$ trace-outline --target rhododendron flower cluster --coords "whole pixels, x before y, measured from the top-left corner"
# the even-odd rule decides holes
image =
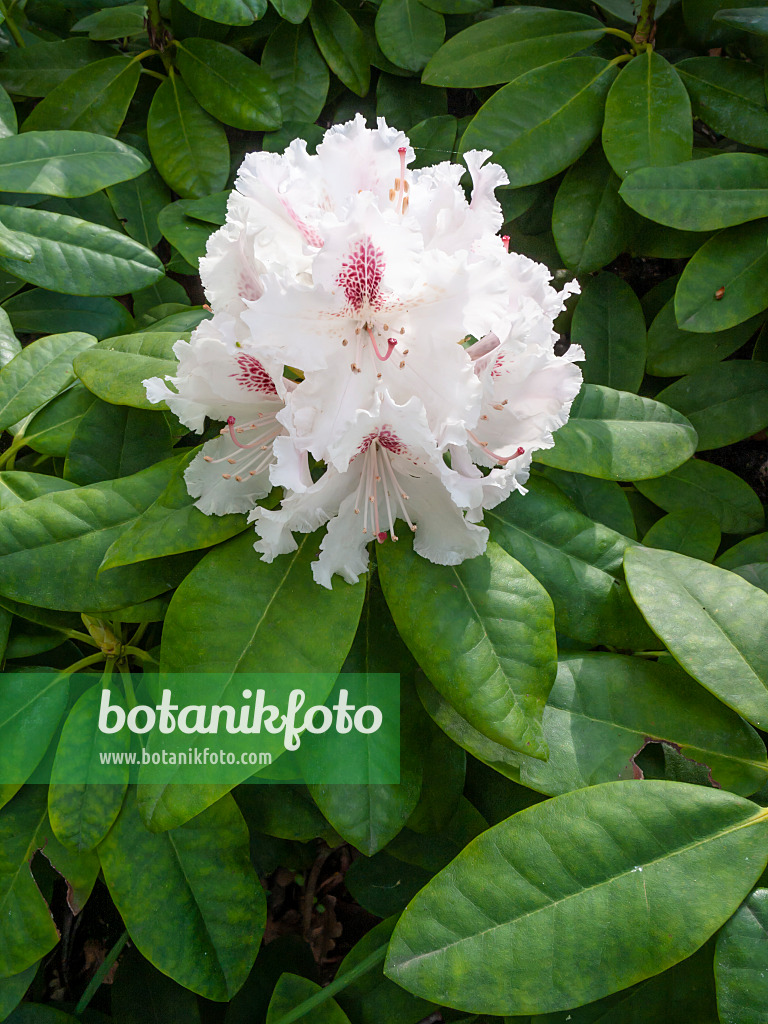
[[[253,153],[246,157],[229,200],[226,224],[211,236],[199,269],[213,316],[174,347],[179,369],[173,377],[144,381],[151,402],[164,401],[186,426],[200,433],[207,417],[226,424],[217,438],[206,442],[185,473],[188,490],[204,513],[249,512],[258,536],[255,547],[267,562],[297,547],[295,536],[329,524],[313,569],[315,580],[328,588],[335,573],[352,583],[367,569],[370,541],[396,541],[402,530],[413,532],[415,551],[434,562],[454,565],[483,553],[488,537],[482,514],[525,485],[534,451],[553,446],[553,432],[564,423],[581,382],[578,347],[556,357],[553,322],[575,284],[557,293],[544,266],[508,250],[509,239],[498,236],[504,218],[494,190],[508,179],[486,152],[468,152],[464,158],[472,183],[469,201],[460,183],[466,168],[448,162],[409,171],[415,155],[405,135],[380,121],[371,131],[359,114],[354,121],[330,128],[313,156],[298,139],[283,154]],[[271,510],[257,504],[275,485],[284,488],[280,506]]]

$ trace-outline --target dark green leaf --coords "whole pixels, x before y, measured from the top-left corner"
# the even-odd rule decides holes
[[[266,10],[266,0],[181,0],[187,9],[210,21],[230,25],[243,26],[250,25],[263,16]]]
[[[140,409],[152,410],[165,409],[165,403],[151,404],[147,398],[142,381],[154,376],[173,375],[178,365],[171,348],[179,338],[178,332],[149,332],[110,338],[96,346],[90,354],[91,358],[77,358],[74,367],[75,372],[89,390],[103,400],[118,405],[127,405]]]
[[[61,214],[41,210],[3,206],[0,210],[0,223],[17,233],[35,251],[31,262],[5,258],[0,259],[0,267],[33,284],[56,291],[79,295],[117,295],[145,286],[163,276],[162,264],[153,252],[132,239],[108,228]]]
[[[384,972],[409,991],[473,1013],[507,1014],[554,1011],[597,999],[659,972],[691,954],[728,918],[758,876],[765,862],[766,812],[742,798],[711,789],[671,782],[613,782],[569,793],[522,811],[477,838],[413,900],[395,927]],[[720,871],[724,856],[732,870]],[[451,905],[450,921],[445,918],[445,906]]]
[[[450,39],[435,55],[424,70],[423,83],[430,85],[473,88],[512,81],[527,72],[547,64],[560,61],[588,47],[603,35],[603,26],[597,19],[581,14],[524,6],[505,9],[501,16],[478,22]]]
[[[575,57],[533,70],[498,91],[481,107],[462,137],[461,150],[492,149],[495,160],[505,168],[513,184],[520,186],[545,180],[565,169],[583,154],[598,135],[602,124],[605,98],[617,71],[608,61],[594,57]]]
[[[615,172],[622,177],[642,167],[665,167],[691,159],[693,140],[691,106],[686,90],[673,66],[651,47],[632,59],[613,84],[607,98],[602,140],[605,153]]]
[[[48,455],[65,456],[76,427],[82,417],[97,398],[78,382],[59,395],[33,416],[24,429],[24,440],[33,450]],[[45,478],[60,483],[67,483],[56,477]]]
[[[110,49],[85,39],[69,38],[61,41],[39,42],[24,47],[12,48],[5,51],[0,66],[0,83],[11,93],[22,96],[38,97],[45,96],[78,69],[92,64],[110,54]]]
[[[0,428],[7,428],[38,409],[75,380],[72,365],[74,356],[96,344],[95,339],[87,334],[75,332],[41,338],[27,346],[0,371]]]
[[[443,42],[445,35],[445,22],[442,15],[421,4],[418,0],[382,0],[375,21],[376,37],[383,53],[395,64],[409,70],[420,71]]]
[[[714,963],[717,988],[718,1013],[725,1024],[750,1024],[759,1020],[768,1001],[768,888],[756,888],[747,898],[718,934]]]
[[[713,517],[723,532],[732,534],[751,533],[762,528],[764,524],[764,514],[760,499],[748,484],[735,474],[721,467],[699,459],[692,459],[663,477],[637,482],[637,489],[666,512],[679,512],[690,511],[707,513]]]
[[[9,363],[21,350],[21,345],[14,332],[13,326],[6,309],[0,309],[0,369]]]
[[[306,18],[312,5],[312,0],[272,0],[272,4],[282,19],[291,24],[297,25],[303,22]]]
[[[63,477],[81,485],[95,483],[135,473],[173,455],[173,438],[163,414],[135,409],[128,406],[116,405],[97,400],[82,417],[77,426],[67,453]]]
[[[229,173],[230,155],[226,135],[221,124],[204,111],[183,81],[172,75],[155,92],[147,119],[147,133],[152,156],[157,169],[169,187],[184,198],[198,198],[223,189]]]
[[[98,41],[103,40],[121,39],[143,34],[145,30],[145,18],[146,6],[141,3],[131,3],[122,5],[116,9],[105,9],[79,19],[70,30],[74,32],[87,32],[90,39]]]
[[[20,1002],[33,981],[39,965],[35,963],[22,972],[8,977],[0,978],[0,1018],[5,1019]]]
[[[170,192],[153,167],[135,179],[112,186],[106,191],[114,211],[129,235],[149,248],[154,247],[160,241],[161,233],[158,224],[159,213],[170,201]]]
[[[447,109],[447,90],[423,86],[417,79],[407,79],[382,72],[379,76],[376,92],[377,116],[384,117],[388,124],[408,126],[421,123],[434,118],[445,118]],[[451,158],[455,148],[456,126],[456,118],[448,117],[453,124],[453,136],[446,151],[438,153],[434,162],[442,162]],[[424,153],[417,153],[421,160],[413,166],[425,166]],[[417,135],[417,146],[421,144]]]
[[[751,563],[758,562],[768,562],[768,533],[762,533],[755,536],[746,538],[724,552],[717,560],[716,564],[723,568],[731,569]]]
[[[753,318],[729,329],[709,334],[681,330],[676,323],[674,297],[666,303],[655,317],[648,332],[648,372],[658,376],[677,376],[693,372],[721,361],[743,346],[756,331],[761,321]]]
[[[114,982],[111,986],[110,1001],[114,1024],[200,1024],[200,1013],[196,996],[157,970],[135,951],[120,959]]]
[[[583,372],[585,381],[606,386],[623,391],[634,392],[638,390],[644,376],[646,341],[645,319],[640,303],[631,287],[619,277],[609,273],[603,273],[588,281],[573,316],[571,341],[583,347],[587,357]]]
[[[695,57],[678,62],[676,68],[690,95],[694,114],[717,132],[745,145],[768,148],[768,113],[762,68],[747,61],[720,57]]]
[[[723,364],[703,369],[680,379],[661,391],[657,398],[683,413],[692,423],[698,434],[698,450],[707,450],[724,446],[746,438],[768,426],[768,365],[750,360],[729,360]]]
[[[349,13],[335,0],[315,0],[309,18],[312,30],[318,46],[329,67],[352,92],[363,97],[368,91],[370,80],[370,56],[364,35]]]
[[[305,1000],[322,991],[319,985],[308,979],[289,973],[283,973],[278,981],[268,1007],[265,1024],[277,1024],[292,1009]],[[334,999],[328,998],[303,1017],[307,1024],[349,1024],[349,1020]]]
[[[282,20],[267,42],[262,55],[262,66],[276,86],[284,120],[312,122],[319,117],[327,98],[330,78],[328,68],[315,43],[308,24],[294,25]]]
[[[768,725],[768,649],[765,645],[763,631],[768,615],[768,595],[734,573],[676,553],[638,547],[625,553],[625,569],[632,596],[650,625],[684,669],[726,704],[760,728]]]
[[[768,36],[768,11],[763,7],[752,6],[740,8],[721,10],[714,15],[713,21],[722,22],[739,30],[760,36]]]
[[[673,512],[657,520],[644,536],[643,541],[644,546],[674,551],[688,556],[706,561],[713,560],[721,541],[721,533],[718,521],[709,513],[689,508],[684,510]]]
[[[201,106],[220,121],[247,131],[273,130],[281,125],[280,104],[276,88],[268,73],[252,60],[231,47],[214,40],[191,38],[177,44],[176,62],[186,84]],[[217,191],[214,186],[208,191]]]
[[[112,298],[100,297],[71,296],[34,287],[6,300],[5,309],[17,331],[25,333],[43,334],[67,331],[85,330],[96,338],[101,339],[129,332],[134,326],[132,318],[123,304]]]
[[[28,675],[4,674],[0,686],[0,776],[4,790],[8,785],[17,790],[31,775],[44,756],[66,710],[69,691],[69,678],[31,671]]]
[[[48,494],[53,492],[72,489],[75,485],[55,477],[47,475],[16,470],[0,472],[0,508],[5,509],[31,500],[44,494]]]
[[[536,472],[552,482],[571,500],[578,510],[588,517],[631,539],[636,539],[635,523],[626,493],[618,483],[547,467],[539,466]]]
[[[75,71],[41,100],[23,124],[22,131],[70,129],[115,136],[120,129],[139,81],[141,66],[137,61],[121,55],[90,63]]]

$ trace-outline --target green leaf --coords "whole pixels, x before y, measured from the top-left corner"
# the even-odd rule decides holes
[[[698,44],[708,44],[713,47],[737,40],[740,33],[714,21],[715,15],[727,4],[729,0],[682,0],[682,12],[685,26]]]
[[[763,311],[768,304],[768,251],[766,244],[768,220],[761,220],[724,230],[705,243],[688,263],[679,282],[675,298],[675,311],[678,324],[682,329],[699,333],[709,333],[726,329],[743,322]]]
[[[49,819],[54,832],[62,845],[79,852],[93,850],[108,833],[120,810],[128,784],[129,767],[121,764],[105,765],[101,756],[128,751],[131,738],[126,734],[105,735],[98,727],[102,689],[99,685],[89,688],[76,702],[66,718],[56,751],[48,796]],[[113,706],[124,707],[119,693],[113,692],[110,699]],[[79,780],[76,785],[71,784],[73,779]]]
[[[492,6],[492,0],[422,0],[427,7],[442,14],[473,14],[490,10]]]
[[[529,72],[498,91],[480,108],[462,137],[461,153],[474,149],[492,149],[496,161],[503,166],[516,186],[535,183],[551,177],[568,167],[586,151],[598,135],[602,126],[605,98],[617,71],[609,62],[597,57],[573,57]]]
[[[720,787],[746,797],[766,778],[768,763],[760,737],[747,723],[675,666],[620,655],[595,653],[561,655],[557,676],[544,713],[544,728],[551,750],[546,763],[508,750],[478,734],[427,682],[419,681],[419,693],[428,712],[451,739],[506,777],[542,793],[554,795],[622,778],[637,777],[639,770],[634,759],[650,743],[666,743],[687,758],[706,767]]]
[[[157,221],[160,212],[170,201],[170,192],[156,171],[152,168],[135,179],[114,185],[107,189],[107,194],[117,217],[121,220],[126,231],[129,235],[149,248],[156,246],[162,237]]]
[[[636,482],[638,490],[666,512],[694,511],[707,513],[713,517],[722,531],[729,534],[752,533],[762,528],[765,521],[762,505],[758,496],[741,477],[717,465],[698,459],[692,459],[661,478]]]
[[[322,991],[320,986],[308,979],[286,972],[281,975],[273,992],[266,1015],[266,1024],[277,1024],[287,1013],[305,1000]],[[308,1024],[349,1024],[349,1019],[334,999],[328,998],[302,1018]]]
[[[14,332],[12,324],[6,309],[0,309],[0,369],[6,365],[17,355],[21,352],[21,345]]]
[[[243,984],[255,959],[266,920],[266,899],[250,861],[248,829],[234,801],[229,795],[201,813],[194,821],[170,833],[157,835],[147,832],[138,814],[134,798],[130,795],[117,821],[98,851],[108,889],[136,947],[153,965],[186,988],[215,1001],[228,1001]]]
[[[38,409],[74,381],[72,364],[75,356],[96,344],[95,338],[87,334],[74,332],[41,338],[29,344],[0,371],[0,429],[6,429]]]
[[[422,80],[427,85],[473,88],[509,82],[538,67],[567,58],[600,39],[605,29],[597,19],[581,14],[528,7],[514,7],[503,11],[500,16],[478,22],[451,38],[434,56],[426,67]]]
[[[77,425],[67,453],[63,477],[78,484],[83,485],[130,475],[172,456],[174,440],[163,414],[108,403],[97,400],[87,411]]]
[[[61,41],[39,42],[23,47],[13,47],[5,51],[0,69],[0,83],[9,92],[20,96],[39,97],[45,96],[72,74],[75,70],[88,66],[110,54],[110,49],[85,39],[69,38]]]
[[[39,964],[35,963],[24,971],[9,977],[0,978],[0,1019],[5,1020],[12,1011],[21,1001],[35,978]]]
[[[445,38],[445,22],[442,15],[421,4],[418,0],[382,0],[375,21],[376,37],[384,55],[398,66],[414,71],[422,70]]]
[[[736,153],[722,153],[705,159],[689,160],[674,167],[647,167],[632,173],[622,185],[620,193],[623,200],[643,216],[674,228],[693,231],[716,230],[766,216],[768,212],[768,158],[756,154]]]
[[[612,86],[606,101],[602,141],[605,153],[615,172],[622,177],[642,167],[666,167],[691,159],[693,142],[691,107],[687,92],[673,66],[651,47],[629,61]]]
[[[199,258],[205,255],[207,242],[215,227],[208,223],[187,215],[187,204],[195,202],[194,200],[182,200],[167,205],[159,213],[157,223],[163,235],[181,254],[192,266],[197,266]]]
[[[695,951],[732,912],[757,878],[765,862],[766,812],[742,798],[711,789],[673,782],[614,782],[566,794],[522,811],[481,835],[418,894],[401,917],[390,944],[385,973],[409,991],[473,1013],[507,1014],[556,1011],[599,998],[668,968]],[[720,870],[724,857],[732,868],[726,874]],[[447,923],[445,906],[453,908]]]
[[[768,147],[768,114],[762,68],[747,61],[720,57],[695,57],[680,61],[675,66],[690,95],[694,116],[699,118],[717,132],[748,146]]]
[[[150,331],[142,333],[111,338],[102,342],[89,353],[90,358],[78,357],[74,365],[75,372],[89,390],[103,400],[118,405],[128,405],[138,409],[161,410],[166,408],[165,403],[151,404],[147,398],[142,381],[151,377],[173,375],[179,366],[171,348],[180,337],[176,332]]]
[[[87,32],[90,39],[97,41],[127,38],[145,33],[145,24],[146,6],[142,3],[123,4],[116,9],[105,9],[79,19],[72,27],[70,31],[75,32]]]
[[[647,648],[656,641],[636,610],[621,579],[623,554],[633,541],[586,517],[551,483],[538,477],[531,477],[527,495],[514,495],[492,510],[485,511],[485,520],[495,541],[529,570],[549,593],[555,608],[555,622],[558,632],[589,644],[606,643],[617,647],[633,649]]]
[[[605,385],[621,391],[637,392],[644,377],[646,341],[645,319],[640,303],[631,287],[619,277],[609,273],[602,273],[587,282],[573,316],[571,341],[582,346],[586,354],[586,363],[583,370],[584,380],[593,384]]]
[[[596,143],[568,170],[555,197],[552,219],[552,230],[556,246],[566,265],[579,274],[590,273],[610,263],[625,247],[629,230],[629,214],[618,193],[620,180],[606,160],[601,145]]]
[[[571,501],[581,513],[630,539],[636,539],[636,529],[631,507],[625,491],[618,483],[547,467],[538,467],[536,471],[537,476],[542,476],[554,483]]]
[[[733,569],[753,562],[768,562],[768,533],[763,533],[746,538],[728,549],[718,558],[716,564],[722,568]]]
[[[225,187],[229,172],[230,156],[226,134],[220,123],[204,111],[183,81],[172,74],[155,92],[147,119],[147,132],[151,153],[158,171],[168,186],[184,198],[198,198],[221,190]]]
[[[17,114],[13,102],[7,92],[0,85],[0,138],[14,137],[18,130]]]
[[[31,672],[25,675],[4,673],[0,684],[0,777],[4,792],[9,787],[16,791],[29,778],[44,756],[66,710],[69,692],[69,679],[39,672]]]
[[[96,400],[94,395],[78,382],[55,398],[33,416],[24,429],[24,442],[35,451],[46,455],[65,456],[77,425],[84,414]],[[55,477],[48,477],[46,479],[66,483]]]
[[[167,486],[152,505],[116,539],[105,554],[100,570],[104,570],[172,554],[214,546],[242,532],[248,527],[242,514],[218,516],[205,515],[193,506],[195,499],[188,494],[183,475],[184,471],[200,449],[193,450],[177,465]]]
[[[666,303],[655,317],[648,331],[648,354],[647,371],[657,376],[678,376],[699,370],[721,361],[743,346],[757,330],[762,318],[748,320],[731,328],[714,333],[695,333],[678,328],[675,312],[674,297]]]
[[[503,745],[545,758],[547,750],[541,730],[541,713],[554,677],[556,656],[552,603],[543,588],[527,570],[492,541],[484,555],[455,566],[438,566],[416,555],[407,537],[397,543],[383,544],[378,553],[379,572],[385,597],[401,636],[434,685],[478,729]]]
[[[707,450],[722,447],[748,437],[768,426],[768,365],[750,360],[729,360],[723,364],[703,369],[680,379],[661,391],[657,398],[683,413],[698,432],[698,450]]]
[[[111,988],[110,997],[113,1020],[122,1024],[200,1024],[200,1013],[196,996],[154,968],[135,951],[122,956]]]
[[[311,27],[318,46],[329,67],[352,92],[363,97],[368,92],[370,81],[370,56],[365,38],[361,30],[349,13],[335,0],[314,0],[309,17]]]
[[[39,102],[22,126],[22,131],[69,129],[115,136],[120,129],[139,81],[141,66],[137,61],[122,55],[96,61],[76,70],[50,92]]]
[[[753,6],[734,9],[719,10],[713,17],[713,21],[721,22],[745,32],[762,36],[768,36],[768,12],[764,7]]]
[[[280,104],[275,86],[268,73],[255,62],[231,47],[211,39],[189,38],[177,43],[176,64],[191,92],[203,108],[226,124],[248,131],[272,130],[281,126]]]
[[[409,137],[415,152],[414,168],[420,168],[449,159],[454,159],[457,144],[458,126],[458,120],[452,115],[442,115],[428,118],[415,125],[409,132]]]
[[[34,255],[30,262],[0,257],[0,267],[28,282],[56,291],[79,295],[117,295],[146,286],[163,275],[162,263],[153,252],[132,239],[108,228],[65,215],[36,209],[1,206],[0,223],[7,228],[18,232],[21,239],[33,249]]]
[[[121,608],[172,589],[194,564],[194,558],[183,556],[114,569],[97,577],[97,570],[108,547],[126,527],[152,503],[165,486],[173,466],[173,459],[131,476],[42,496],[0,512],[0,593],[15,600],[54,609],[95,612]]]
[[[731,572],[676,553],[638,547],[625,553],[625,568],[628,585],[635,601],[650,625],[684,669],[726,704],[760,728],[768,724],[768,655],[762,634],[762,626],[768,615],[768,595]]]
[[[44,494],[48,494],[53,492],[72,489],[75,485],[56,477],[17,470],[0,472],[0,508],[5,509],[31,500]]]
[[[572,405],[569,421],[555,433],[555,447],[535,454],[536,461],[552,466],[606,479],[623,480],[643,479],[664,474],[687,460],[695,451],[696,433],[688,420],[678,412],[658,401],[592,384],[585,384]]]
[[[708,562],[713,560],[721,542],[721,532],[718,522],[710,513],[689,508],[670,513],[657,520],[646,533],[642,541],[645,546],[673,551]]]
[[[96,338],[100,339],[126,333],[133,329],[134,322],[124,305],[115,299],[104,297],[70,296],[33,287],[6,300],[5,307],[16,330],[24,333],[43,334],[67,331],[85,330]]]
[[[747,898],[718,934],[714,962],[718,1009],[721,1020],[730,1024],[750,1024],[761,1019],[768,997],[768,888],[756,888]]]
[[[5,256],[27,262],[31,261],[34,256],[34,249],[29,245],[15,233],[0,225],[0,256]]]
[[[250,25],[263,16],[266,10],[266,0],[180,0],[188,10],[210,21],[228,25],[243,26]]]
[[[330,80],[328,68],[317,47],[308,24],[294,25],[282,20],[268,40],[262,55],[262,67],[269,75],[277,90],[283,118],[286,122],[297,121],[314,122],[319,117],[326,102]]]

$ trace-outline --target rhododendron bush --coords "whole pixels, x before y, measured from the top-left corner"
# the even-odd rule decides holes
[[[308,1024],[448,1024],[458,1021],[757,1024],[768,1005],[768,532],[768,247],[768,7],[703,0],[363,0],[2,0],[0,17],[0,1020]],[[192,759],[192,713],[250,701],[258,680],[304,680],[339,734],[376,732],[343,701],[361,684],[360,713],[397,703],[399,744],[382,732],[353,766],[342,745],[306,749],[320,729],[310,714],[283,752],[278,707],[260,737],[262,757],[225,774],[132,774],[122,757],[129,748],[155,756],[139,717],[176,712]],[[133,722],[128,740],[104,718]]]

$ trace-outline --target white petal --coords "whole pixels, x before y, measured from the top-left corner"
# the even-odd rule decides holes
[[[250,475],[250,470],[260,465],[269,452],[250,452],[237,448],[226,434],[207,442],[185,471],[184,477],[189,495],[198,499],[194,505],[207,515],[223,515],[235,512],[250,512],[258,499],[266,496],[272,488],[269,476],[269,463],[263,465],[255,475]],[[214,461],[206,461],[206,456]]]
[[[338,513],[329,523],[327,531],[320,547],[320,556],[312,565],[313,576],[316,582],[331,590],[331,577],[335,574],[342,576],[348,583],[353,584],[357,582],[360,575],[367,571],[369,562],[368,545],[373,538],[371,534],[363,534],[359,524],[359,517],[354,514],[355,494],[349,494],[340,505]]]

